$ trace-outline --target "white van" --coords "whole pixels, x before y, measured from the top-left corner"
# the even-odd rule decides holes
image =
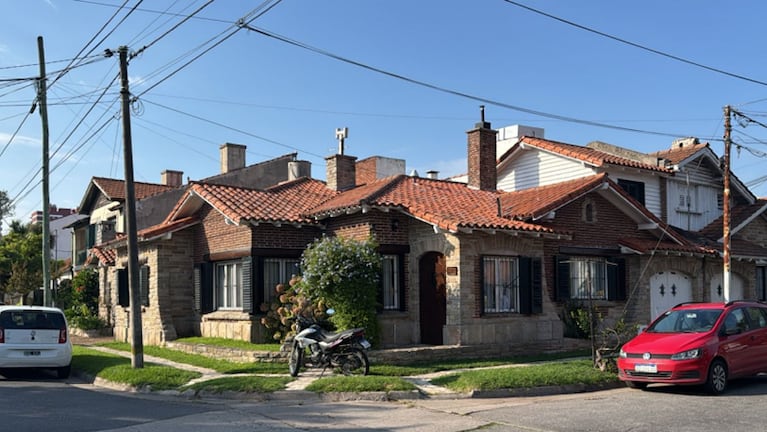
[[[69,377],[71,369],[72,349],[66,318],[60,309],[48,307],[1,305],[0,310],[0,370],[10,368],[35,368],[56,369],[58,378],[64,379]]]

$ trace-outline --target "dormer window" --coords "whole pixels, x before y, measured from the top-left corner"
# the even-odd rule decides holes
[[[618,179],[617,184],[633,198],[643,205],[645,205],[645,186],[643,182],[634,181],[622,179]]]

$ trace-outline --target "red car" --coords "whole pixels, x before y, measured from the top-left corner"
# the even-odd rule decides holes
[[[621,348],[618,360],[619,378],[632,388],[644,388],[651,383],[659,383],[685,385],[703,385],[709,393],[718,394],[724,392],[729,379],[750,376],[767,371],[767,303],[737,300],[726,303],[684,303],[676,306],[661,315],[648,327]]]

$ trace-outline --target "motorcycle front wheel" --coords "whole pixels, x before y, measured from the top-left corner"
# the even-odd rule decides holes
[[[304,349],[300,347],[299,343],[294,340],[291,350],[288,363],[289,365],[289,371],[291,376],[294,377],[298,376],[303,360]]]
[[[353,347],[338,355],[336,359],[339,365],[339,371],[344,375],[368,375],[369,371],[369,361],[365,352],[359,348]]]

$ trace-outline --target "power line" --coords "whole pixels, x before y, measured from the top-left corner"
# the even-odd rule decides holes
[[[201,6],[191,14],[185,17],[185,18],[148,44],[144,46],[135,52],[130,55],[131,59],[139,55],[144,51],[162,39],[182,25],[213,2],[213,0],[208,0],[205,4]]]
[[[332,53],[286,37],[243,23],[242,27],[265,36],[344,62],[355,66],[437,91],[504,108],[525,113],[567,122],[629,132],[676,138],[683,136],[689,136],[692,134],[661,132],[638,129],[609,124],[549,113],[509,104],[451,89],[422,81],[375,67],[353,60]],[[723,141],[719,138],[705,138],[710,141]]]
[[[234,26],[234,30],[194,57],[176,69],[142,92],[133,99],[138,98],[150,91],[204,55],[227,40],[235,34],[244,26],[265,14],[281,2],[281,0],[265,0],[262,4],[238,20]],[[205,42],[202,46],[221,36],[226,30]]]
[[[741,75],[733,73],[696,62],[655,49],[651,48],[608,34],[576,23],[550,14],[519,3],[511,0],[502,0],[508,3],[535,13],[558,21],[569,25],[619,42],[637,48],[665,57],[684,63],[727,76],[762,85],[767,86],[767,82],[754,79]]]

